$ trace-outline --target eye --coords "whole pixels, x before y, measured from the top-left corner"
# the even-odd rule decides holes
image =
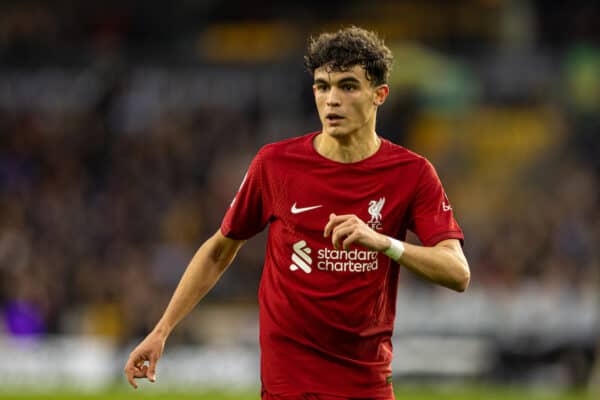
[[[354,91],[356,88],[356,86],[352,84],[345,84],[341,86],[344,91]]]
[[[328,86],[323,84],[319,84],[315,85],[317,91],[320,92],[325,92],[328,88]]]

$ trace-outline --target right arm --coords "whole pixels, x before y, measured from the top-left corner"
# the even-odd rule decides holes
[[[134,378],[147,378],[151,381],[155,382],[155,374],[156,364],[162,353],[167,338],[179,321],[185,317],[216,283],[220,277],[232,261],[244,242],[243,240],[234,240],[226,237],[218,231],[202,245],[191,260],[182,277],[165,311],[153,330],[148,335],[131,353],[125,367],[125,373],[129,382],[133,387],[138,388]],[[145,365],[146,360],[150,365]]]

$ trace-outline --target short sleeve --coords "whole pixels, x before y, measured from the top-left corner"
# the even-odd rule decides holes
[[[428,246],[432,246],[443,240],[450,239],[458,239],[463,242],[464,236],[462,231],[455,219],[452,208],[443,188],[440,180],[432,164],[425,159],[424,162],[411,206],[409,224],[408,228],[418,236],[423,245]]]
[[[272,212],[266,191],[267,186],[264,170],[264,162],[259,152],[253,160],[242,182],[238,191],[224,217],[220,228],[223,235],[231,239],[242,240],[250,238],[263,230],[266,226],[270,218]]]

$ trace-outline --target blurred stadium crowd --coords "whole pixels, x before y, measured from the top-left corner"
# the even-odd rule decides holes
[[[352,23],[380,31],[396,55],[389,100],[379,112],[378,133],[428,157],[436,165],[466,236],[465,251],[472,267],[472,291],[509,297],[530,289],[558,300],[568,297],[595,304],[600,286],[600,27],[600,8],[591,3],[485,0],[476,1],[384,1],[378,6],[362,1],[304,2],[304,6],[286,6],[278,2],[184,2],[178,10],[159,2],[105,2],[95,5],[74,2],[8,1],[0,5],[0,335],[79,334],[102,335],[124,343],[152,328],[195,249],[216,230],[253,154],[265,143],[320,129],[312,102],[309,77],[302,69],[302,53],[308,34]],[[263,237],[250,241],[206,301],[217,304],[254,304],[261,271],[264,241]],[[429,291],[428,286],[406,273],[401,276],[401,290]],[[198,342],[192,328],[177,329],[173,341]]]

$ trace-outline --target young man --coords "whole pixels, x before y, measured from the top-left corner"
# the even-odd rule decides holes
[[[211,288],[234,258],[244,241],[269,226],[268,244],[259,292],[262,399],[394,399],[391,383],[392,336],[398,278],[401,265],[436,283],[461,292],[468,286],[470,272],[460,244],[463,237],[439,180],[431,164],[422,157],[379,137],[375,131],[377,109],[385,101],[389,91],[386,81],[392,61],[391,52],[374,33],[352,27],[312,39],[305,62],[314,79],[313,91],[323,131],[264,146],[257,154],[218,231],[202,245],[188,266],[163,316],[154,329],[131,354],[124,371],[130,383],[137,388],[134,378],[155,379],[155,368],[169,333]],[[403,243],[407,229],[415,231],[424,246]]]

